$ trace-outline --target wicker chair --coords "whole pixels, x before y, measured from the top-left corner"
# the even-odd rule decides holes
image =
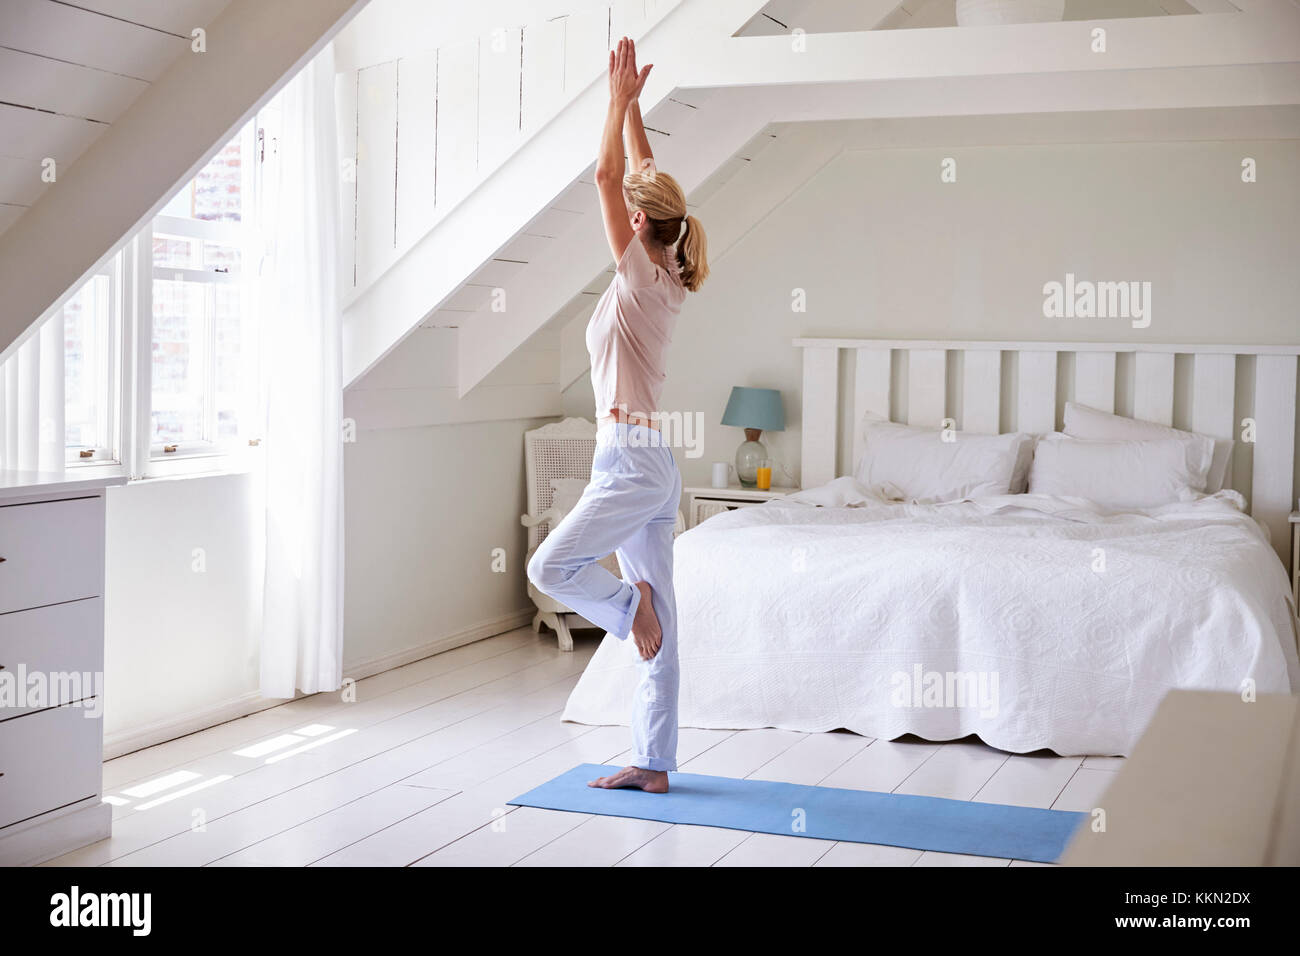
[[[525,566],[552,527],[558,524],[576,503],[590,477],[596,442],[596,424],[583,418],[568,418],[525,433],[526,475],[529,513],[521,516],[521,523],[528,528],[528,546]],[[573,651],[571,629],[596,627],[565,605],[541,592],[529,580],[526,591],[538,609],[532,623],[535,633],[545,624],[556,632],[560,651]],[[622,576],[614,553],[601,558],[600,564],[616,576]],[[679,511],[675,533],[680,533],[686,524]]]

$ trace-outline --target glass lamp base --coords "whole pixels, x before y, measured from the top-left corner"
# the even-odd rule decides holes
[[[746,440],[739,446],[735,458],[736,471],[741,485],[747,488],[757,488],[757,473],[760,462],[769,457],[767,450],[760,440]]]

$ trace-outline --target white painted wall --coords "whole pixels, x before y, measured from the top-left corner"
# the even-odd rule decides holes
[[[560,413],[558,334],[536,336],[464,400],[456,395],[457,328],[429,327],[418,330],[345,393],[345,415],[356,424],[357,440],[347,446],[345,462],[347,570],[345,673],[355,661],[401,658],[415,648],[445,647],[503,631],[532,617],[524,578],[526,533],[518,518],[527,509],[522,434]],[[491,571],[492,549],[506,549],[506,572]]]
[[[412,428],[361,430],[346,454],[346,511],[347,571],[345,673],[359,661],[397,655],[443,641],[448,646],[496,633],[530,619],[532,609],[525,590],[526,531],[518,520],[526,509],[522,433],[545,422],[515,420]],[[506,572],[494,573],[491,568],[493,548],[506,550]],[[495,624],[510,617],[511,624]]]
[[[517,519],[524,511],[523,432],[542,420],[515,420],[410,428],[360,429],[345,454],[346,571],[344,673],[363,676],[517,626],[532,617],[523,575],[526,532]],[[263,541],[259,482],[255,475],[223,475],[139,482],[109,490],[107,518],[106,693],[105,730],[112,754],[240,716],[271,703],[258,694]],[[506,573],[491,572],[491,550],[506,549]]]
[[[106,658],[105,735],[110,741],[148,732],[150,727],[225,707],[257,693],[263,539],[255,480],[247,474],[136,482],[109,490],[107,499]]]
[[[675,336],[663,401],[665,409],[705,412],[705,455],[696,461],[678,457],[686,484],[708,482],[708,462],[731,459],[742,434],[718,424],[731,385],[775,386],[784,392],[790,431],[764,437],[778,458],[798,474],[801,358],[789,341],[796,336],[861,336],[934,339],[1072,340],[1287,344],[1300,340],[1300,273],[1293,264],[1300,238],[1300,142],[1278,141],[1125,143],[858,149],[839,154],[752,225],[713,262],[714,273],[701,292],[689,298]],[[1042,317],[1042,285],[1069,271],[1081,278],[1152,281],[1154,310],[1151,328],[1135,331],[1126,320],[1052,320]],[[700,208],[703,225],[721,235],[736,225],[709,216],[733,208],[756,179],[739,175]],[[584,375],[564,391],[564,413],[591,415],[591,389]],[[941,184],[938,163],[947,155],[958,159],[958,183]],[[788,158],[775,148],[756,160],[753,177]],[[1246,186],[1239,177],[1245,155],[1258,161],[1258,182]],[[807,293],[807,313],[792,312],[792,289]]]

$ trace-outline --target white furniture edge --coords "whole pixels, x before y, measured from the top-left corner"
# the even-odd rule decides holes
[[[1246,704],[1238,693],[1177,689],[1166,695],[1136,747],[1092,808],[1087,823],[1077,830],[1059,862],[1066,866],[1188,866],[1219,867],[1295,865],[1300,862],[1297,760],[1300,756],[1300,702],[1292,695],[1264,694]],[[1104,811],[1105,828],[1093,828],[1097,808]]]
[[[78,802],[43,814],[38,817],[9,826],[0,838],[0,866],[24,866],[37,865],[111,836],[112,807],[102,801],[102,797],[97,795]]]
[[[0,828],[0,866],[33,865],[111,836],[112,808],[102,802],[103,737],[101,715],[95,758],[98,763],[98,785],[93,795]],[[126,484],[125,476],[88,476],[55,472],[20,471],[0,469],[0,509],[97,497],[96,521],[106,523],[107,487]],[[101,527],[95,597],[101,604],[97,619],[98,631],[96,638],[102,647],[105,635],[102,603],[105,599],[106,564],[104,550],[106,527]],[[32,719],[55,708],[43,709],[12,717],[5,721],[6,726],[22,726],[19,722]],[[76,603],[61,600],[58,605]],[[12,612],[22,613],[36,607]]]
[[[690,486],[682,488],[685,505],[684,525],[688,530],[699,526],[703,520],[697,520],[696,505],[698,501],[709,501],[735,504],[741,507],[757,505],[795,493],[800,488],[789,486],[775,486],[769,489],[750,488],[739,485],[730,485],[726,488],[716,488],[711,486]]]
[[[717,488],[710,486],[690,486],[683,488],[683,493],[688,496],[698,498],[717,498],[721,500],[765,500],[777,497],[781,497],[798,492],[799,488],[788,486],[774,486],[769,489],[750,488],[736,485],[725,488]]]
[[[1298,346],[1215,344],[911,340],[797,337],[792,343],[803,350],[802,436],[801,485],[807,489],[837,477],[841,428],[839,386],[840,351],[852,352],[854,385],[851,403],[853,446],[849,467],[860,455],[862,414],[869,409],[897,421],[894,395],[906,399],[908,424],[938,427],[947,412],[960,430],[999,432],[1002,406],[1011,408],[1014,429],[1042,434],[1055,429],[1065,399],[1114,410],[1118,355],[1134,355],[1133,392],[1135,416],[1171,425],[1176,393],[1175,364],[1168,356],[1191,355],[1190,430],[1241,443],[1241,418],[1255,419],[1250,488],[1233,483],[1231,469],[1225,483],[1247,496],[1250,514],[1269,531],[1272,545],[1285,566],[1290,558],[1289,514],[1293,509]],[[1236,401],[1236,364],[1242,357],[1254,362],[1254,390],[1243,405]],[[1075,356],[1074,395],[1059,395],[1057,369],[1061,354]],[[962,415],[951,415],[958,401],[947,389],[949,370],[962,372]],[[1006,352],[1015,354],[1016,372],[1011,377],[1001,374]],[[905,395],[898,388],[903,370],[907,373]]]
[[[74,472],[60,473],[0,470],[0,506],[86,495],[99,495],[108,487],[126,485],[126,476],[86,475],[81,477]]]

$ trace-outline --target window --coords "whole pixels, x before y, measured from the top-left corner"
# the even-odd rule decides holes
[[[68,460],[110,462],[118,460],[117,397],[116,373],[118,366],[119,262],[116,256],[108,269],[91,277],[63,306],[65,401],[65,442]]]
[[[262,182],[275,155],[275,109],[268,107],[167,202],[154,221],[62,306],[65,335],[65,406],[67,459],[83,465],[121,464],[131,477],[227,468],[232,454],[256,444],[261,430],[259,340],[252,285],[260,252]]]
[[[257,338],[246,266],[258,240],[257,192],[258,142],[266,131],[252,123],[171,200],[154,222],[151,234],[150,458],[224,453],[256,436],[256,416],[253,410],[257,388]]]

